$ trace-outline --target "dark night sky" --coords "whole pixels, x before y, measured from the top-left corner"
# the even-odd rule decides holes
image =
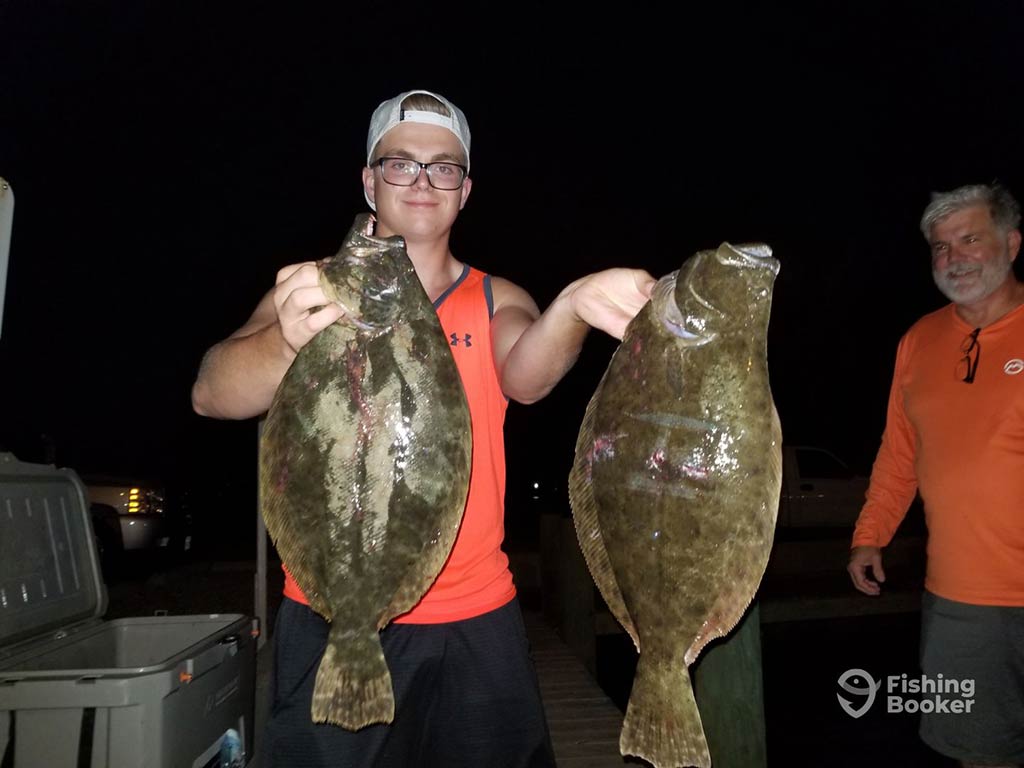
[[[17,449],[44,431],[57,442],[57,462],[90,471],[146,472],[189,482],[255,483],[255,425],[202,420],[189,410],[189,389],[203,350],[242,323],[281,265],[332,254],[363,204],[359,183],[368,117],[379,101],[411,87],[437,89],[465,109],[473,132],[473,195],[454,232],[456,256],[525,286],[544,307],[569,280],[617,264],[642,267],[660,277],[696,250],[728,241],[767,241],[781,262],[768,347],[772,381],[787,440],[829,445],[866,470],[878,442],[896,340],[917,316],[940,305],[916,222],[931,190],[998,178],[1024,198],[1021,110],[1024,8],[1017,2],[782,4],[715,3],[715,12],[675,9],[671,18],[637,4],[615,11],[554,9],[554,4],[445,4],[440,14],[424,3],[407,10],[375,3],[17,2],[0,0],[0,174],[13,184],[17,200],[0,355],[0,442]],[[511,477],[567,471],[581,413],[615,343],[594,335],[579,364],[547,402],[510,410]]]

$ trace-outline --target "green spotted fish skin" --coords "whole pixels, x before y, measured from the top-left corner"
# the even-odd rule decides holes
[[[337,256],[320,263],[320,283],[327,297],[345,310],[347,316],[316,335],[299,352],[277,390],[262,430],[260,458],[261,509],[269,532],[282,559],[314,609],[331,623],[326,651],[317,672],[311,719],[355,730],[372,723],[391,722],[395,713],[392,684],[377,633],[391,620],[413,608],[437,576],[449,554],[461,521],[468,489],[472,448],[469,410],[459,374],[434,309],[417,276],[400,237],[372,238],[369,216],[358,216]]]
[[[707,643],[734,628],[754,597],[766,567],[773,540],[781,482],[781,429],[769,385],[766,347],[772,292],[779,265],[766,245],[725,245],[696,254],[656,285],[651,300],[631,322],[586,410],[569,479],[570,497],[578,538],[592,576],[614,615],[632,637],[640,656],[620,739],[620,752],[641,757],[659,768],[712,764],[687,669]]]

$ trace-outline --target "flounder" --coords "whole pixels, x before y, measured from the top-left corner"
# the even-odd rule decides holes
[[[462,517],[468,489],[472,448],[469,409],[459,374],[435,312],[406,253],[404,239],[371,237],[369,215],[358,216],[337,255],[320,263],[320,283],[328,298],[343,307],[347,315],[318,334],[300,350],[277,390],[262,430],[260,461],[261,508],[267,527],[281,558],[315,610],[331,623],[326,651],[317,672],[311,719],[354,729],[394,719],[393,689],[378,633],[389,621],[413,608],[437,576],[452,548]]]
[[[769,385],[766,349],[772,291],[779,264],[765,244],[734,246],[724,243],[716,250],[700,251],[656,284],[651,299],[629,325],[586,410],[569,479],[570,499],[579,542],[591,573],[612,613],[630,634],[640,654],[620,739],[620,750],[659,766],[710,766],[710,756],[687,669],[710,640],[727,634],[740,620],[760,584],[772,546],[781,482],[781,428]]]

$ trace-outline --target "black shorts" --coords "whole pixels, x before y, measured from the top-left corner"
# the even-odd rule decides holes
[[[988,764],[1024,764],[1024,607],[982,606],[948,600],[926,592],[922,604],[921,668],[931,680],[968,681],[970,696],[973,701],[969,712],[922,712],[920,730],[922,740],[941,754],[969,763]]]
[[[526,768],[546,768],[555,764],[539,689],[517,600],[480,617],[443,624],[389,624],[380,635],[393,683],[396,703],[394,723],[349,731],[334,725],[312,723],[310,709],[316,673],[326,645],[329,624],[307,606],[285,598],[275,621],[274,671],[271,686],[271,703],[262,751],[267,768]]]

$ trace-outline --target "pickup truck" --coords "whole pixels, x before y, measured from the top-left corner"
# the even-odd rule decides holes
[[[783,476],[777,527],[784,529],[815,528],[845,528],[851,531],[864,502],[869,478],[857,474],[840,458],[825,448],[802,445],[783,445]]]

